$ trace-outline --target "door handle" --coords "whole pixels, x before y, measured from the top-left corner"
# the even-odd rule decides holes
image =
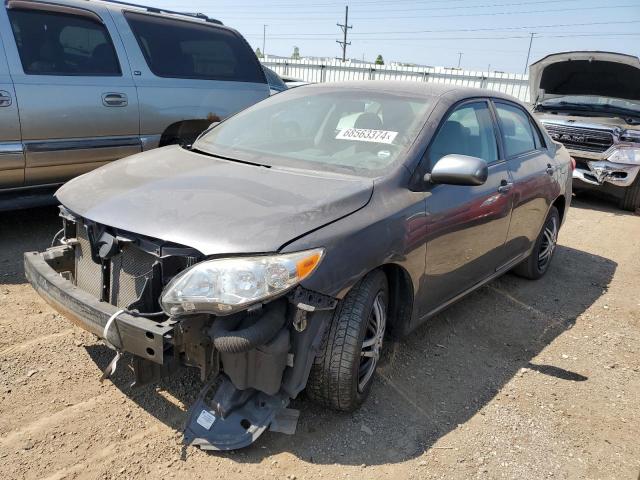
[[[555,167],[554,169],[551,164],[547,164],[546,173],[550,175],[553,175],[555,171]]]
[[[11,105],[12,103],[11,95],[7,91],[1,90],[0,91],[0,107],[7,107]]]
[[[499,193],[503,194],[507,193],[512,189],[513,185],[513,183],[505,180],[502,180],[500,185],[497,190]]]
[[[104,93],[102,96],[102,102],[104,106],[111,107],[120,107],[127,106],[128,102],[127,95],[122,93]]]

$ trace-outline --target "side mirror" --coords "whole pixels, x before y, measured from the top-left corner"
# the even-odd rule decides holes
[[[484,184],[488,177],[488,167],[485,161],[479,158],[475,157],[457,154],[451,154],[443,157],[435,164],[431,172],[425,175],[425,181],[438,184],[460,185],[475,186]]]

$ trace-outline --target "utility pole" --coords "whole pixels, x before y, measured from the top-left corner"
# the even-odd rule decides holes
[[[463,53],[464,52],[458,52],[459,57],[458,64],[457,68],[460,68],[461,64],[461,60]]]
[[[262,52],[263,58],[266,58],[265,43],[266,45],[266,29],[268,25],[264,24],[263,25],[263,47]]]
[[[342,29],[343,33],[343,41],[337,40],[335,41],[341,45],[343,53],[342,54],[342,61],[345,62],[346,60],[346,47],[352,43],[347,41],[347,34],[348,30],[354,28],[348,24],[348,6],[345,6],[345,23],[341,24],[337,23],[337,25]]]
[[[525,63],[524,74],[526,74],[528,67],[530,56],[532,45],[533,39],[536,33],[532,32],[530,34],[530,40],[529,47],[527,55],[527,58]]]

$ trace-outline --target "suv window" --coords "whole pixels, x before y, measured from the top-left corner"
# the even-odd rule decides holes
[[[63,13],[32,10],[9,9],[8,13],[24,72],[31,75],[100,76],[121,76],[121,71],[114,47],[108,32],[102,24],[87,17]]]
[[[516,106],[503,103],[496,102],[496,110],[502,132],[506,156],[511,157],[532,151],[537,148],[529,116],[523,110]]]
[[[482,159],[489,163],[498,161],[498,151],[494,126],[490,111],[486,102],[475,102],[465,104],[455,109],[442,124],[429,149],[429,158],[431,167],[441,158],[449,154],[459,154],[477,157]]]
[[[234,32],[218,27],[130,12],[125,12],[125,16],[136,38],[151,71],[159,77],[239,81],[265,83],[265,78],[257,58],[246,42]]]

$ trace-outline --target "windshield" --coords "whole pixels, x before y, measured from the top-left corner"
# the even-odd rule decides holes
[[[623,110],[640,114],[640,101],[627,100],[608,97],[580,95],[569,95],[550,99],[541,102],[543,107],[554,107],[552,108],[565,107],[569,108],[577,106],[594,107],[603,111],[612,110]]]
[[[336,90],[312,87],[285,92],[259,103],[230,118],[206,133],[194,144],[193,148],[214,155],[263,165],[288,167],[372,176],[382,173],[399,160],[413,142],[425,121],[430,102],[429,98],[415,98],[398,94],[384,93],[353,89]]]

